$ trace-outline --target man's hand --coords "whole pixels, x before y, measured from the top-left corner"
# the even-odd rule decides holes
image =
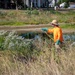
[[[60,44],[60,40],[57,40],[56,43],[58,46]]]
[[[48,31],[48,28],[42,28],[43,31]]]

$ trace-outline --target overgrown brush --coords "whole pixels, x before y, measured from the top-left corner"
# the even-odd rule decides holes
[[[15,33],[15,31],[12,31],[12,32],[7,32],[7,31],[0,31],[0,51],[5,51],[6,49],[7,51],[9,50],[14,52],[17,52],[18,55],[18,57],[23,58],[24,60],[27,60],[27,61],[30,60],[30,58],[33,58],[33,56],[36,56],[39,55],[40,52],[41,52],[41,44],[40,47],[37,46],[41,43],[39,43],[38,38],[29,39],[27,37],[23,37],[24,36],[18,35]],[[35,42],[35,41],[37,41]],[[37,42],[37,44],[36,43]],[[38,44],[39,43],[39,44]]]
[[[63,48],[60,52],[61,53],[55,51],[57,50],[53,47],[55,46],[52,47],[53,44],[48,42],[52,42],[51,40],[49,41],[49,40],[46,36],[46,39],[41,36],[36,35],[35,38],[29,40],[24,37],[25,35],[20,36],[15,33],[15,31],[11,32],[4,31],[0,31],[0,51],[1,49],[0,54],[0,75],[75,75],[75,59],[74,61],[75,57],[75,46],[72,45],[71,48],[69,45],[68,47],[66,46],[67,47],[65,51]],[[44,37],[47,35],[43,35]],[[42,38],[43,40],[40,39]],[[66,40],[68,40],[67,38]],[[68,46],[68,43],[67,44]]]

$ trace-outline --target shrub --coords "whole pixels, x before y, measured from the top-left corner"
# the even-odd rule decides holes
[[[7,13],[3,11],[0,11],[0,17],[3,18],[7,15]]]

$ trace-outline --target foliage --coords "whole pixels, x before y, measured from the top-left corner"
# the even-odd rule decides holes
[[[37,44],[36,46],[35,43],[36,39],[32,40],[34,39],[27,39],[27,37],[24,38],[24,36],[17,35],[15,32],[15,31],[10,32],[4,31],[0,31],[0,51],[10,50],[11,51],[16,52],[19,56],[17,57],[23,58],[27,61],[34,56],[39,56],[40,52],[41,52],[41,48],[38,48]]]
[[[68,0],[71,2],[75,2],[74,0]]]
[[[66,9],[69,5],[69,0],[59,0],[58,5],[64,2],[66,2],[65,7]]]
[[[63,3],[64,2],[68,3],[70,0],[59,0],[59,3]]]

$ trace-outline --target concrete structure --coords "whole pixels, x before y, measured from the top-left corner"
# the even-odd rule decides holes
[[[39,8],[42,7],[47,7],[49,5],[49,1],[47,0],[26,0],[26,5],[29,7],[36,7],[34,8],[39,7]]]
[[[49,4],[49,7],[54,7],[55,5],[59,0],[51,0]]]
[[[75,2],[69,2],[69,8],[75,8]]]
[[[33,8],[39,7],[37,8],[44,7],[48,7],[49,3],[49,0],[0,0],[0,8],[2,8],[9,9],[7,8],[11,9],[9,8],[13,9],[11,8],[16,8],[17,4],[19,5],[17,6],[23,6],[23,4],[25,8],[25,6],[30,7],[35,7]]]

